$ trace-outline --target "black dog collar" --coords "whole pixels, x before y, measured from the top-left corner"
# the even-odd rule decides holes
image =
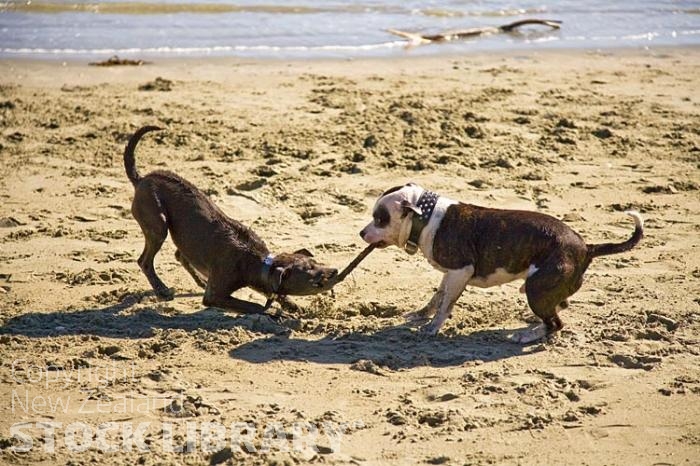
[[[428,223],[435,208],[439,195],[436,193],[431,191],[425,190],[418,199],[417,206],[421,211],[420,215],[413,213],[411,229],[408,240],[405,246],[406,252],[412,255],[417,252],[420,235],[422,231]]]

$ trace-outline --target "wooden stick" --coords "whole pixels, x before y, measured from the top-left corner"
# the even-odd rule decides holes
[[[335,277],[336,284],[344,280],[357,266],[363,260],[377,247],[373,244],[371,244],[365,248],[348,266]]]
[[[318,288],[318,293],[330,290],[336,285],[344,280],[357,266],[363,260],[377,247],[373,244],[371,244],[359,253],[353,261],[340,272],[337,276],[332,279],[327,281],[323,286]]]

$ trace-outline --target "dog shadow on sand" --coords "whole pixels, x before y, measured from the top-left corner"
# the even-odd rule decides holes
[[[393,370],[424,366],[440,367],[459,366],[471,361],[487,362],[529,354],[528,348],[508,342],[506,338],[510,332],[498,329],[479,330],[465,335],[439,336],[426,336],[419,333],[417,329],[402,325],[392,325],[373,332],[361,332],[353,331],[336,335],[327,335],[317,339],[297,338],[286,335],[276,335],[257,339],[238,346],[228,353],[232,358],[254,363],[263,363],[271,361],[299,361],[326,364],[354,364],[359,362],[362,369],[372,372],[377,365],[387,367]]]
[[[105,306],[80,309],[71,308],[49,312],[28,312],[6,319],[0,330],[0,334],[21,335],[32,337],[58,337],[66,335],[93,335],[111,338],[141,339],[153,337],[158,329],[170,329],[215,331],[241,327],[261,333],[275,333],[284,330],[269,317],[262,315],[242,315],[209,307],[190,313],[175,312],[168,302],[157,302],[152,291],[136,293],[129,293],[121,297],[118,303]],[[201,293],[184,293],[175,295],[175,298],[201,297]],[[133,307],[138,303],[144,303],[138,308]]]
[[[461,365],[470,361],[491,361],[529,354],[528,348],[507,341],[508,331],[501,329],[478,330],[468,334],[428,336],[421,335],[416,329],[403,325],[392,325],[373,331],[342,330],[319,337],[315,335],[299,337],[291,330],[300,327],[301,321],[296,319],[284,319],[277,321],[266,315],[242,315],[213,308],[206,308],[190,313],[172,312],[167,305],[156,303],[135,310],[131,308],[153,293],[146,292],[127,295],[118,303],[109,306],[75,310],[71,309],[48,312],[29,312],[6,319],[0,330],[0,335],[21,335],[34,338],[58,337],[68,335],[92,335],[111,338],[142,339],[154,337],[159,329],[180,329],[188,332],[221,330],[239,328],[258,334],[257,338],[237,346],[229,351],[229,357],[253,363],[263,363],[273,361],[300,361],[324,364],[352,364],[359,362],[396,369],[424,366],[444,367]],[[177,297],[198,296],[193,294],[182,294]]]

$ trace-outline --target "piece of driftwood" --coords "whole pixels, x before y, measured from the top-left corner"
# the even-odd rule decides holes
[[[522,26],[529,25],[542,25],[547,26],[553,29],[559,29],[562,21],[554,20],[532,19],[524,19],[501,26],[495,27],[484,27],[459,30],[453,30],[435,34],[426,34],[416,33],[392,29],[386,30],[395,35],[408,39],[411,45],[425,44],[435,42],[443,42],[469,38],[478,36],[502,33],[509,33]]]
[[[106,60],[98,62],[90,62],[89,65],[92,66],[139,66],[151,63],[143,60],[123,59],[115,55]]]

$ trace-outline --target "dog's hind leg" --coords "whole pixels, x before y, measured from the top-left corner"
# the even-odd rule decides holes
[[[132,207],[132,214],[139,224],[145,237],[145,244],[144,249],[138,260],[139,265],[155,293],[159,298],[168,300],[173,298],[173,291],[166,286],[157,275],[154,266],[154,257],[160,249],[168,234],[167,222],[159,201],[154,191],[142,183],[136,190]]]
[[[198,286],[204,289],[206,289],[207,284],[206,280],[202,276],[191,264],[182,254],[178,248],[175,253],[175,257],[192,277]]]
[[[556,256],[547,260],[538,271],[527,279],[524,286],[530,308],[544,322],[533,327],[523,331],[513,336],[513,341],[522,344],[528,344],[537,341],[550,334],[555,333],[563,328],[563,324],[559,316],[558,312],[568,307],[567,298],[580,288],[582,281],[582,277],[576,270],[574,265],[566,257]]]

